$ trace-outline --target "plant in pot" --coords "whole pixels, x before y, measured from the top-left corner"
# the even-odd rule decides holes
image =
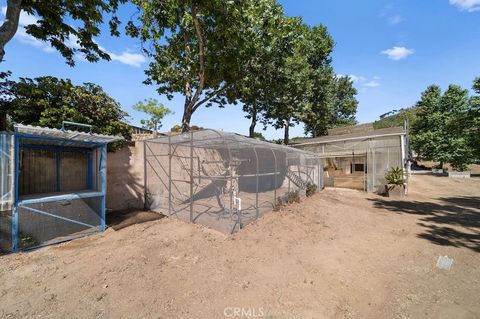
[[[386,172],[385,177],[387,184],[385,187],[385,193],[387,197],[403,197],[405,193],[405,185],[404,170],[399,167],[392,167]]]

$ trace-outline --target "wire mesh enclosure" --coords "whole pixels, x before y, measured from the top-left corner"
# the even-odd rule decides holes
[[[325,137],[331,139],[331,141],[325,141],[312,139],[312,141],[296,145],[294,147],[312,152],[324,159],[325,163],[325,186],[330,186],[352,188],[364,190],[368,192],[383,192],[386,181],[385,175],[389,168],[395,167],[406,168],[406,163],[408,148],[408,142],[405,134],[403,130],[398,130],[398,132],[389,136],[379,136],[372,138],[366,138],[358,137],[354,139],[340,136]]]
[[[313,153],[244,137],[236,134],[209,130],[204,130],[183,134],[156,138],[145,142],[145,202],[148,208],[166,215],[207,226],[226,233],[235,232],[282,202],[286,202],[289,196],[305,196],[307,190],[311,192],[323,189],[323,164],[321,159]]]
[[[2,173],[0,187],[2,198],[0,218],[0,249],[15,251],[34,248],[91,234],[105,229],[106,160],[108,143],[119,139],[118,137],[99,135],[90,132],[84,132],[15,125],[15,134],[1,133],[0,141]]]

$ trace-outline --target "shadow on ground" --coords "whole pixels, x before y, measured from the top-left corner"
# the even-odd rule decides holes
[[[141,211],[135,210],[137,211],[122,211],[114,212],[107,214],[107,226],[112,228],[116,231],[128,227],[132,225],[139,224],[156,220],[163,218],[165,216],[156,212],[150,211]]]
[[[439,198],[438,203],[434,202],[425,202],[401,200],[374,199],[370,199],[373,203],[374,207],[384,209],[398,213],[412,214],[421,216],[418,224],[425,228],[425,231],[417,235],[419,237],[440,245],[468,248],[476,252],[480,252],[480,197],[472,196],[467,196],[463,197],[453,197]]]

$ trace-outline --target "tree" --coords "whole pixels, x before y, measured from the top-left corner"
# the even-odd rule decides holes
[[[144,101],[136,103],[133,107],[136,111],[143,112],[151,116],[149,120],[142,119],[141,123],[144,128],[152,130],[156,134],[161,127],[161,120],[167,115],[172,113],[172,111],[161,103],[154,99],[145,99]]]
[[[471,122],[464,120],[469,111],[469,100],[468,91],[456,85],[450,85],[442,96],[439,86],[429,86],[426,91],[422,93],[422,98],[417,104],[418,109],[417,118],[412,125],[411,143],[413,148],[422,158],[440,162],[440,168],[445,163],[449,163],[456,169],[461,171],[466,169],[468,165],[473,162],[474,156],[472,148],[469,144],[469,134]]]
[[[128,0],[61,0],[49,1],[19,0],[7,0],[7,7],[5,19],[0,28],[0,62],[4,60],[5,46],[17,32],[21,11],[39,18],[35,23],[25,26],[26,33],[41,41],[47,42],[54,48],[59,51],[66,60],[67,64],[71,66],[75,64],[74,57],[75,53],[81,53],[87,61],[95,62],[101,59],[110,60],[108,53],[95,42],[94,38],[100,35],[101,31],[100,27],[106,17],[110,17],[108,23],[111,35],[116,36],[120,35],[118,28],[120,21],[116,14],[120,4],[124,4]]]
[[[309,29],[305,39],[307,48],[306,53],[308,64],[311,70],[310,75],[310,80],[312,84],[312,88],[311,93],[308,97],[308,103],[302,121],[305,125],[305,132],[314,136],[326,135],[328,128],[346,125],[350,125],[355,123],[355,114],[358,103],[354,96],[358,93],[353,86],[353,83],[349,77],[339,77],[334,73],[331,55],[335,43],[324,26],[320,25]]]
[[[314,137],[319,136],[326,135],[328,129],[336,127],[355,125],[356,121],[355,116],[358,104],[356,97],[357,91],[353,85],[352,80],[347,76],[338,77],[331,70],[315,75],[313,93],[310,100],[310,109],[305,114],[303,121],[305,125],[305,133],[310,134]]]
[[[146,71],[147,79],[144,83],[157,85],[157,91],[171,99],[174,93],[182,93],[185,99],[182,121],[182,131],[188,131],[192,115],[203,105],[208,106],[215,104],[221,107],[236,100],[236,96],[226,94],[228,89],[242,77],[245,58],[245,54],[249,54],[249,50],[243,50],[249,41],[243,31],[257,19],[255,7],[258,1],[250,0],[235,0],[227,1],[221,0],[203,1],[181,0],[159,1],[149,0],[134,0],[140,11],[139,26],[130,21],[127,28],[128,35],[140,38],[144,46],[145,53],[153,59]]]
[[[311,70],[308,64],[306,53],[307,46],[304,40],[309,27],[302,23],[301,18],[296,18],[286,17],[283,21],[281,28],[282,36],[277,39],[274,49],[273,61],[276,71],[272,78],[272,82],[276,84],[269,89],[269,105],[265,113],[266,119],[277,129],[284,129],[284,135],[283,141],[286,146],[289,142],[289,131],[290,127],[300,122],[303,114],[307,106],[308,98],[312,88],[312,84],[310,80],[310,74]]]
[[[271,101],[271,90],[276,84],[273,80],[277,71],[275,64],[275,59],[274,54],[281,52],[275,49],[276,44],[282,36],[282,19],[284,19],[282,7],[276,4],[274,0],[260,1],[255,8],[256,14],[260,18],[253,20],[258,24],[249,26],[244,32],[249,40],[246,47],[250,50],[250,54],[244,56],[249,59],[244,61],[244,66],[243,70],[246,75],[229,91],[236,90],[236,95],[243,105],[243,111],[247,114],[245,117],[251,120],[249,131],[249,137],[255,138],[257,133],[255,131],[257,123],[262,123],[266,125],[265,113]]]
[[[468,142],[474,153],[474,156],[477,161],[480,161],[480,77],[478,77],[474,80],[472,89],[477,94],[470,98],[469,105],[469,109],[464,120],[467,124],[468,130]]]
[[[85,83],[81,86],[73,85],[70,80],[47,76],[35,78],[20,78],[18,82],[6,80],[0,83],[0,91],[4,93],[0,98],[0,104],[13,122],[32,125],[58,128],[62,127],[62,121],[71,121],[93,125],[93,132],[112,135],[120,135],[129,140],[131,136],[131,129],[123,120],[129,115],[122,110],[119,103],[112,98],[99,86],[92,83]]]

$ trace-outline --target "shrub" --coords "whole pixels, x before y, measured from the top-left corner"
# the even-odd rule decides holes
[[[387,172],[385,176],[386,182],[390,185],[399,186],[403,186],[405,185],[404,172],[402,168],[398,167],[391,167]]]
[[[278,197],[276,201],[275,205],[273,209],[273,211],[279,211],[283,206],[284,208],[285,204],[282,198],[280,197]]]
[[[308,182],[306,186],[306,196],[309,197],[315,194],[317,190],[317,185],[313,184],[315,183]]]
[[[289,204],[296,203],[300,203],[300,195],[298,190],[296,191],[295,191],[288,193],[287,199],[287,203]]]

